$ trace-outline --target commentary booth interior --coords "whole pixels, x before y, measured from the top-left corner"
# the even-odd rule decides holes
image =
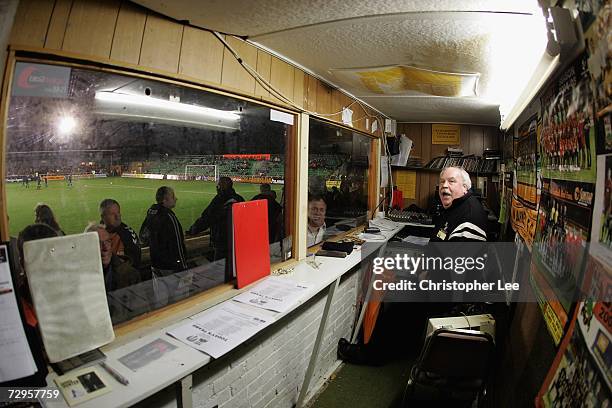
[[[1,385],[39,372],[44,390],[67,392],[53,345],[69,356],[73,337],[104,352],[104,365],[81,366],[82,396],[38,395],[43,406],[266,407],[344,405],[357,398],[365,406],[419,406],[406,404],[406,382],[434,369],[427,364],[461,354],[458,341],[475,341],[451,330],[464,324],[429,320],[428,339],[419,357],[426,328],[400,330],[416,353],[411,360],[363,372],[339,359],[338,341],[343,338],[357,344],[372,336],[394,336],[382,321],[372,335],[372,303],[365,287],[372,268],[368,259],[390,240],[409,246],[430,233],[443,208],[439,195],[440,171],[447,166],[463,167],[470,175],[471,192],[487,210],[487,241],[516,242],[514,273],[509,279],[527,289],[537,301],[501,303],[458,312],[458,316],[491,312],[495,318],[473,317],[483,334],[493,325],[495,346],[485,344],[479,359],[492,357],[486,380],[477,386],[481,406],[555,405],[570,388],[585,390],[581,400],[600,405],[610,399],[609,319],[587,318],[609,314],[610,240],[612,168],[610,134],[610,4],[606,1],[447,2],[443,4],[332,2],[319,9],[309,2],[212,2],[139,0],[9,0],[0,3],[2,63],[0,233],[9,255],[0,258],[8,273],[26,335],[20,339],[32,352],[36,369],[14,360],[24,376],[1,372]],[[237,223],[255,226],[254,220],[232,218],[232,206],[256,200],[266,203],[266,251],[252,256],[270,263],[270,277],[240,290],[229,270],[237,271]],[[69,319],[70,311],[53,316],[46,311],[80,302],[83,291],[99,296],[112,338],[101,341],[94,324],[52,340],[48,323]],[[551,282],[572,276],[606,283],[591,290],[592,303],[561,296]],[[323,240],[345,244],[308,246],[312,199],[324,201]],[[336,371],[389,379],[390,387],[333,386]],[[55,283],[69,299],[45,295],[43,275],[27,268],[53,269],[53,261],[61,265]],[[86,229],[101,249],[59,258],[60,242],[86,246],[80,237]],[[100,286],[83,289],[73,271],[91,266]],[[259,287],[281,297],[276,308],[252,297]],[[443,307],[409,303],[402,310],[432,309]],[[395,322],[412,322],[411,316],[393,315]],[[450,359],[442,371],[452,372]]]

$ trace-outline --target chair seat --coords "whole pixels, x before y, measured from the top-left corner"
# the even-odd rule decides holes
[[[441,387],[450,388],[456,390],[479,390],[482,386],[484,382],[482,378],[463,378],[443,377],[430,372],[419,371],[415,376],[414,381],[421,384],[437,387]]]

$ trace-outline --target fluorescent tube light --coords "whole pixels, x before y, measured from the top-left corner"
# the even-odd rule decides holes
[[[234,112],[221,110],[154,98],[149,96],[135,95],[104,91],[100,91],[95,93],[95,114],[127,121],[144,121],[159,122],[174,125],[188,125],[210,129],[230,131],[239,130],[240,115]]]

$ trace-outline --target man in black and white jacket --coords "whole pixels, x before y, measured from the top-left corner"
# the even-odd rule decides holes
[[[437,221],[431,241],[436,242],[448,241],[461,242],[470,242],[487,241],[486,227],[487,223],[487,214],[479,200],[469,192],[471,181],[469,175],[464,169],[456,167],[447,167],[440,172],[439,195],[444,209]]]

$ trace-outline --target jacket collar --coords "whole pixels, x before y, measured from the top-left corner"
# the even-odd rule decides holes
[[[460,197],[461,198],[454,199],[450,207],[444,210],[447,211],[448,211],[461,205],[466,201],[472,196],[472,193],[468,191],[464,196]]]

